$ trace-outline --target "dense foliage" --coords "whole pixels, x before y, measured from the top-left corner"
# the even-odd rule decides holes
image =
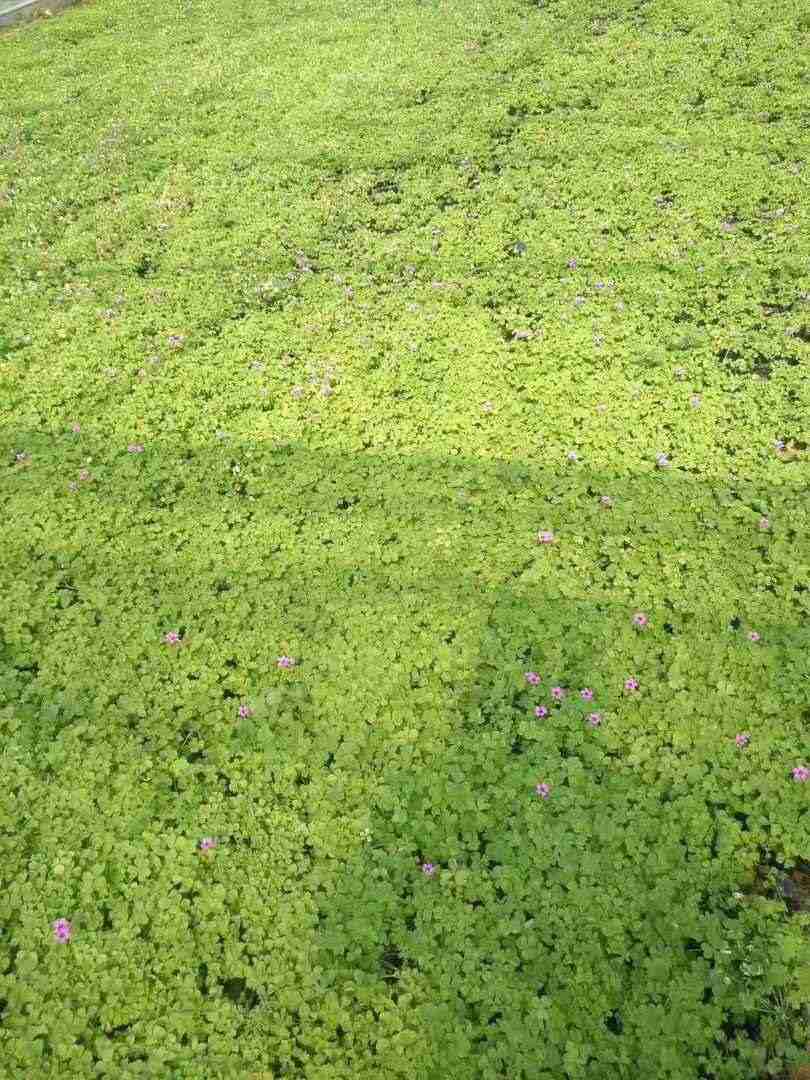
[[[808,429],[810,406],[809,20],[801,4],[690,0],[424,0],[304,3],[98,0],[0,38],[0,510],[2,514],[0,680],[2,885],[0,892],[0,1075],[28,1080],[97,1077],[508,1080],[737,1080],[792,1075],[807,1059],[810,965],[805,907],[810,787]]]

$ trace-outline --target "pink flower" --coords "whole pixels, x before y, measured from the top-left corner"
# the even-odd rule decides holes
[[[549,530],[544,531],[539,531],[537,538],[537,542],[543,544],[548,544],[553,543],[555,538],[553,532]]]
[[[534,715],[539,719],[545,718],[548,714],[548,709],[545,705],[540,705],[536,707],[535,706]]]
[[[551,787],[548,783],[543,782],[536,784],[535,791],[538,796],[543,799],[547,799],[551,792]]]
[[[565,690],[558,686],[556,686],[551,689],[551,694],[554,699],[558,701],[562,700],[565,694]]]
[[[58,942],[63,943],[68,943],[72,935],[72,925],[66,918],[59,918],[53,922],[52,927],[54,939]]]
[[[769,518],[767,516],[763,516],[758,522],[758,526],[761,531],[766,531],[770,529],[771,525]]]
[[[525,679],[527,683],[533,686],[540,684],[541,680],[539,674],[533,671],[525,672]]]
[[[81,426],[77,423],[73,423],[71,426],[71,431],[75,434],[79,434],[81,431]]]
[[[164,643],[171,646],[179,644],[181,639],[180,634],[176,631],[168,631],[163,638]]]
[[[806,766],[797,766],[792,771],[792,775],[795,782],[807,782],[810,778],[810,769]]]
[[[434,875],[436,871],[436,865],[430,862],[423,862],[420,867],[424,875],[429,877]]]
[[[640,612],[636,612],[633,617],[633,622],[635,626],[642,629],[646,626],[648,622],[648,618],[645,613]]]
[[[127,446],[127,451],[132,454],[138,454],[144,452],[144,446],[141,444],[134,443]]]
[[[204,837],[199,842],[199,850],[206,854],[218,846],[218,841],[212,837]]]
[[[277,667],[280,669],[289,669],[295,666],[295,661],[292,657],[284,655],[278,658],[277,663]]]
[[[746,748],[750,742],[751,736],[749,732],[740,732],[735,737],[735,743],[738,748]]]
[[[747,636],[750,641],[755,643],[760,641],[761,637],[759,633],[754,630],[748,632]]]
[[[85,469],[81,469],[79,473],[79,479],[82,481],[87,481],[90,479],[90,475],[89,470]]]
[[[591,701],[594,696],[594,691],[590,688],[583,688],[580,692],[580,696],[582,700],[587,701]]]
[[[632,677],[630,677],[625,680],[624,686],[625,690],[629,692],[633,692],[638,689],[639,685],[636,679]]]
[[[238,709],[238,714],[239,718],[249,718],[253,716],[253,709],[249,705],[245,704],[241,704]]]
[[[603,718],[602,714],[599,712],[593,712],[589,714],[588,719],[588,724],[592,727],[597,727],[601,725]]]

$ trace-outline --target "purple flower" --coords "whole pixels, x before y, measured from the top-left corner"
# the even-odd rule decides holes
[[[562,700],[565,695],[565,690],[558,686],[556,686],[551,689],[551,694],[554,699],[558,701]]]
[[[742,749],[749,745],[751,737],[750,733],[746,732],[740,732],[735,737],[735,742],[737,747]]]
[[[605,283],[600,281],[599,281],[595,283],[595,289],[600,290],[604,289],[605,287]]]
[[[759,642],[761,638],[760,634],[756,630],[752,630],[747,633],[748,640],[754,643]]]
[[[134,443],[127,446],[127,451],[132,454],[138,454],[144,452],[144,446],[141,444]]]
[[[551,786],[545,782],[536,784],[535,791],[538,796],[543,799],[547,799],[551,792]]]
[[[176,631],[169,631],[164,636],[163,640],[165,644],[172,646],[179,644],[181,639],[180,634]]]
[[[656,456],[656,461],[658,468],[662,469],[669,468],[670,462],[666,454],[662,453],[658,453]]]
[[[582,306],[585,302],[585,298],[581,296],[576,296],[573,301],[575,306]]]
[[[540,705],[534,708],[534,715],[539,719],[545,718],[548,714],[548,709],[545,705]]]
[[[289,669],[295,666],[295,660],[289,656],[285,655],[279,657],[277,661],[277,667],[280,669]]]
[[[690,403],[693,408],[699,408],[702,400],[700,395],[694,394],[690,399]]]
[[[240,719],[249,718],[253,716],[253,709],[249,705],[245,704],[241,704],[238,709],[238,715]]]
[[[793,768],[792,775],[795,782],[807,782],[810,778],[810,769],[806,766],[802,765]]]
[[[587,701],[592,701],[594,696],[594,691],[590,688],[583,688],[580,692],[580,696],[582,700]]]
[[[779,439],[774,442],[774,449],[780,452],[784,450],[786,445],[784,441]]]
[[[429,877],[434,875],[436,871],[436,865],[430,862],[423,862],[420,867],[424,875]]]
[[[766,531],[770,529],[771,525],[769,518],[767,516],[763,516],[758,522],[758,526],[761,531]]]
[[[571,258],[568,260],[567,267],[570,269],[576,269],[578,265],[577,258]]]
[[[575,463],[578,459],[578,455],[576,451],[572,450],[566,454],[568,460]]]
[[[199,850],[204,853],[208,853],[218,846],[218,841],[212,837],[204,837],[199,842]]]
[[[525,672],[525,679],[528,684],[534,686],[539,685],[541,681],[539,674],[533,671]]]
[[[648,623],[648,617],[642,612],[636,612],[633,617],[633,624],[637,627],[641,629],[645,628]]]
[[[603,718],[602,713],[598,712],[593,712],[588,715],[587,722],[592,727],[597,727],[601,725]]]
[[[537,542],[541,544],[549,544],[554,542],[555,538],[554,533],[548,530],[538,532]]]
[[[633,692],[637,690],[639,686],[638,681],[634,677],[630,677],[625,680],[624,689],[629,692]]]
[[[53,936],[55,940],[60,943],[68,943],[72,935],[72,925],[66,918],[59,918],[52,923]]]
[[[605,508],[612,508],[614,504],[613,498],[607,495],[602,495],[600,498],[600,505]]]

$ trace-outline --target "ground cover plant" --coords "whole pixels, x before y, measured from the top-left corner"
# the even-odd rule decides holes
[[[800,1077],[807,1062],[810,745],[808,471],[810,22],[801,4],[672,0],[241,3],[98,0],[0,38],[0,579],[0,827],[0,1076],[35,1078],[457,1078],[461,1080]]]

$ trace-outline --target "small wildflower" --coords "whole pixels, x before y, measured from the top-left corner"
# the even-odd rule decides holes
[[[648,623],[648,617],[642,612],[636,612],[633,617],[633,624],[637,627],[641,629],[645,628]]]
[[[260,372],[265,369],[265,364],[260,361],[256,360],[250,364],[251,371],[252,370]]]
[[[321,395],[324,397],[328,397],[332,395],[334,391],[333,387],[327,382],[324,382],[321,387]]]
[[[280,669],[289,669],[295,666],[295,661],[292,657],[284,655],[278,658],[277,663],[277,667]]]
[[[17,452],[15,455],[16,462],[22,464],[30,461],[30,454],[23,452]]]
[[[606,413],[608,406],[604,403],[599,403],[596,407],[597,413],[602,414]]]
[[[673,372],[675,378],[681,380],[686,377],[686,372],[685,368],[681,367],[676,367]]]
[[[700,407],[702,400],[700,395],[695,394],[691,396],[690,401],[692,408],[696,408]]]
[[[663,469],[668,468],[670,464],[670,462],[666,454],[662,453],[657,453],[656,458],[657,468]]]
[[[633,692],[638,689],[639,685],[638,681],[634,677],[630,677],[625,680],[624,686],[625,690],[629,692]]]
[[[738,748],[744,748],[749,745],[751,737],[750,733],[746,732],[740,732],[735,737],[735,743]]]
[[[548,530],[538,532],[537,542],[543,544],[549,544],[555,541],[554,532]]]
[[[78,483],[74,481],[71,481],[68,486],[70,492],[75,492],[78,490]]]
[[[767,516],[763,516],[758,522],[758,526],[761,531],[766,531],[770,529],[771,525],[769,518]]]
[[[602,507],[607,508],[612,508],[614,504],[613,498],[607,495],[602,495],[600,498],[600,503]]]
[[[576,451],[572,450],[566,454],[568,460],[575,463],[578,459],[578,455]]]
[[[578,307],[583,305],[585,302],[585,298],[581,296],[576,296],[574,299],[574,305]]]
[[[66,943],[70,941],[72,934],[72,925],[66,918],[59,918],[53,922],[52,927],[54,939],[58,942],[62,943]]]
[[[603,718],[602,713],[598,712],[593,712],[588,715],[587,722],[592,727],[597,727],[601,725]]]
[[[752,630],[747,633],[748,640],[754,643],[758,642],[762,639],[760,635],[756,630]]]
[[[81,426],[77,423],[73,423],[71,426],[71,432],[78,435],[81,431]]]
[[[534,708],[534,715],[539,719],[545,718],[548,714],[548,709],[545,705],[540,705]]]
[[[775,450],[779,452],[783,451],[785,449],[786,445],[784,441],[778,438],[773,445]]]
[[[562,700],[565,695],[565,690],[558,686],[556,686],[551,689],[551,694],[554,699],[558,701]]]
[[[482,412],[486,414],[491,414],[494,410],[494,404],[490,401],[485,401],[482,405]]]
[[[570,258],[567,263],[567,267],[572,270],[577,269],[578,263],[576,258]]]
[[[599,281],[595,283],[595,289],[600,290],[604,289],[605,287],[605,283],[601,281]]]
[[[543,799],[547,799],[551,792],[551,786],[545,782],[536,784],[535,791],[538,796]]]
[[[144,452],[144,448],[143,444],[132,443],[128,445],[127,450],[130,454],[138,454]]]
[[[169,336],[168,341],[169,346],[174,349],[178,349],[182,348],[185,342],[185,335],[173,334]]]
[[[216,839],[212,837],[204,837],[199,842],[199,850],[206,854],[216,848],[218,843]]]
[[[178,631],[169,631],[164,636],[163,640],[165,644],[173,646],[179,644],[181,639]]]
[[[590,688],[583,688],[580,692],[580,696],[582,700],[589,702],[593,700],[594,695],[594,691]]]
[[[803,783],[808,781],[810,778],[810,768],[802,765],[802,766],[793,767],[792,774],[794,781]]]
[[[304,393],[304,388],[299,385],[295,385],[291,390],[291,396],[296,399],[300,399]]]
[[[430,862],[425,862],[421,864],[421,869],[424,875],[428,877],[433,876],[436,871],[436,865]]]
[[[245,704],[241,704],[238,709],[238,716],[242,719],[249,718],[253,716],[253,709],[249,705]]]
[[[541,678],[538,673],[531,671],[525,673],[525,679],[527,683],[533,686],[537,685],[541,682]]]

